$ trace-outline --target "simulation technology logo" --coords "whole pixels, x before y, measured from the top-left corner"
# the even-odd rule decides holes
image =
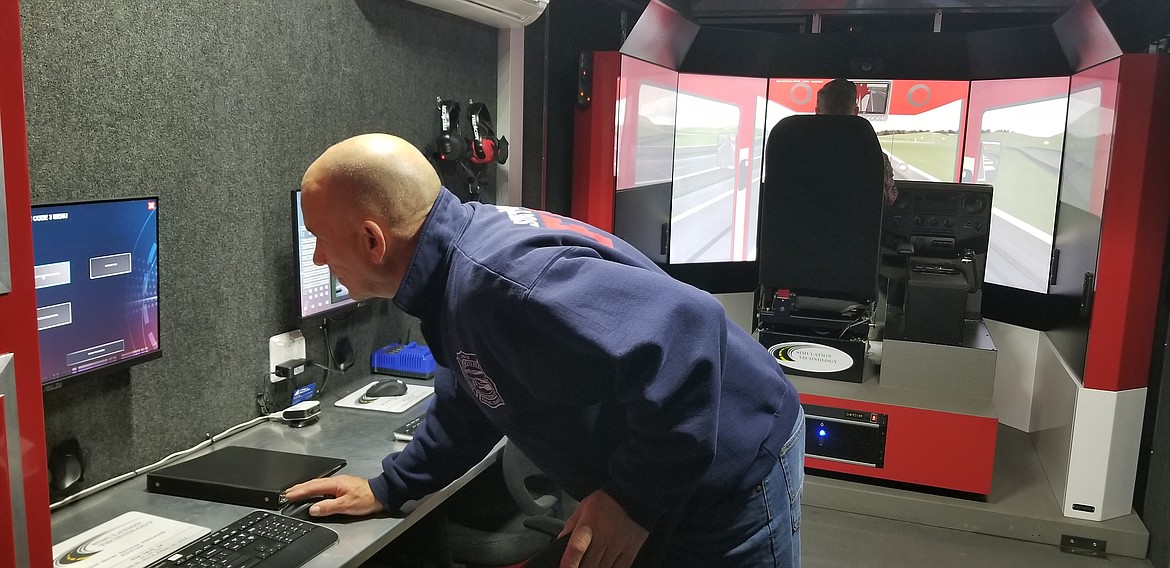
[[[798,371],[821,373],[830,373],[843,371],[852,367],[854,363],[853,358],[843,351],[826,345],[807,342],[782,342],[769,347],[769,351],[781,366]]]
[[[61,567],[84,562],[103,550],[103,546],[104,542],[94,542],[100,540],[107,536],[113,530],[98,535],[65,551],[54,559],[54,566]]]

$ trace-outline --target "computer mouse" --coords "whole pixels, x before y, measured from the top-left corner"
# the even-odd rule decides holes
[[[378,382],[369,387],[363,395],[366,398],[374,398],[390,396],[400,396],[406,394],[408,390],[407,384],[397,379],[389,379]]]
[[[310,521],[317,518],[311,516],[309,510],[312,505],[322,500],[328,499],[331,497],[323,496],[315,496],[302,500],[293,502],[288,504],[282,509],[281,514],[290,517],[302,520]]]

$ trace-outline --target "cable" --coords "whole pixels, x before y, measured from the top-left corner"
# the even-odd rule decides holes
[[[208,446],[231,435],[260,423],[272,420],[290,422],[278,412],[264,415],[234,426],[214,436],[210,436],[205,440],[188,449],[175,452],[154,463],[105,481],[80,491],[55,503],[50,504],[50,511],[106,488],[139,475],[153,471],[174,460],[183,457]]]
[[[852,322],[843,329],[838,337],[839,339],[844,337],[849,330],[859,325],[870,322],[871,317],[867,314]]]
[[[333,345],[329,338],[329,318],[326,318],[319,327],[323,333],[323,338],[326,350],[326,364],[324,365],[315,362],[309,361],[310,365],[323,369],[327,372],[322,378],[317,390],[317,399],[323,394],[330,372],[340,374],[344,374],[345,370],[353,363],[351,362],[341,361],[340,365],[335,365],[335,361],[336,357]]]
[[[329,368],[334,366],[333,362],[334,356],[333,349],[329,339],[328,318],[322,323],[321,327],[326,350],[326,364]],[[321,390],[324,386],[324,382],[328,375],[322,380]]]

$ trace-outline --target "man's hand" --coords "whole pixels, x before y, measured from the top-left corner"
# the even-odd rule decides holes
[[[310,516],[316,517],[340,514],[363,516],[382,511],[382,506],[375,498],[366,479],[348,475],[341,475],[332,477],[314,479],[291,487],[284,494],[290,503],[316,496],[333,497],[313,504],[309,510]]]
[[[618,503],[604,491],[598,490],[586,497],[567,521],[561,535],[571,533],[565,553],[560,564],[560,568],[629,568],[648,536],[648,531],[631,519]]]

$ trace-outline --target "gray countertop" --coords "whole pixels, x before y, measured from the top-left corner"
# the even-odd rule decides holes
[[[348,462],[338,473],[368,478],[381,472],[381,461],[388,453],[402,449],[405,445],[393,439],[392,429],[425,412],[429,401],[424,401],[400,414],[334,407],[334,401],[365,385],[366,381],[354,381],[352,386],[323,400],[321,418],[317,423],[301,428],[292,428],[278,421],[259,424],[193,453],[190,457],[201,455],[223,446],[234,445],[343,458]],[[61,507],[52,513],[53,542],[58,543],[127,512],[137,511],[206,527],[215,531],[250,512],[253,508],[146,492],[146,475],[142,474]],[[498,455],[502,442],[485,460],[449,486],[421,500],[407,505],[405,514],[383,514],[367,517],[331,517],[317,522],[336,531],[340,541],[306,564],[306,568],[328,568],[358,566],[408,528],[493,462]]]

